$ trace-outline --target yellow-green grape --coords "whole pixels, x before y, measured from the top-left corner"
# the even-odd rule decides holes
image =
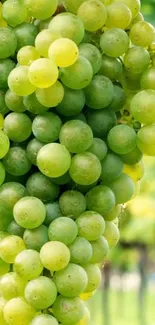
[[[119,217],[120,213],[121,213],[121,209],[122,209],[121,205],[116,205],[109,213],[104,215],[105,222],[106,221],[112,221]]]
[[[139,92],[133,97],[131,101],[130,108],[132,114],[135,118],[135,119],[144,124],[151,124],[155,122],[155,112],[154,108],[155,102],[155,90],[150,89],[146,89]]]
[[[41,325],[39,324],[44,325],[58,325],[58,321],[52,316],[48,314],[43,313],[45,314],[40,314],[35,316],[29,324],[30,325]]]
[[[83,237],[89,241],[93,241],[99,239],[100,237],[103,233],[105,229],[105,222],[103,218],[99,213],[92,211],[86,211],[78,217],[76,221],[78,228],[78,232],[79,236]]]
[[[5,262],[10,263],[14,263],[14,261],[16,257],[22,250],[26,249],[24,241],[20,237],[13,235],[12,235],[5,237],[0,243],[0,256]]]
[[[75,0],[77,1],[71,0],[65,0],[65,6],[67,10],[68,11],[76,14],[78,10],[78,9],[80,6],[85,0]]]
[[[4,261],[0,258],[0,277],[8,273],[10,269],[10,264]]]
[[[116,246],[120,238],[120,233],[118,227],[112,222],[106,222],[106,226],[104,234],[103,234],[104,236],[107,240],[110,248],[112,248]]]
[[[144,89],[151,89],[155,90],[155,67],[151,67],[149,68],[143,72],[141,79],[141,88]]]
[[[132,26],[136,23],[140,21],[144,21],[144,17],[140,11],[131,21],[131,22],[127,29],[131,29]]]
[[[95,289],[94,291],[87,293],[82,293],[80,296],[80,297],[83,301],[87,301],[95,295],[96,291]]]
[[[102,28],[104,25],[106,21],[107,17],[107,13],[106,9],[104,5],[101,1],[95,0],[90,0],[88,1],[84,1],[78,9],[77,15],[82,21],[86,30],[92,32],[94,32]]]
[[[4,309],[4,318],[9,325],[28,325],[29,323],[35,315],[36,313],[35,309],[27,303],[25,299],[21,297],[17,297],[10,300],[5,304]]]
[[[124,4],[120,2],[121,3],[113,3],[107,7],[107,15],[106,26],[109,28],[117,28],[126,29],[130,23],[132,18],[132,15],[130,9]]]
[[[71,40],[67,38],[60,38],[56,40],[50,45],[48,53],[50,59],[54,60],[57,66],[62,67],[66,67],[70,66],[76,62],[77,60],[79,55],[79,51],[77,46],[76,43]]]
[[[150,55],[148,51],[142,47],[136,46],[137,47],[132,47],[125,53],[124,60],[124,64],[128,72],[132,74],[140,74],[145,71],[148,67],[150,63]]]
[[[81,320],[83,318],[85,310],[85,306],[83,302],[79,297],[73,298],[67,298],[60,295],[57,299],[53,306],[53,312],[55,316],[58,320],[60,322],[64,325],[70,325],[75,324]]]
[[[105,31],[101,36],[100,40],[100,44],[102,51],[102,52],[108,56],[116,58],[123,55],[127,50],[129,46],[129,38],[126,32],[123,30],[119,28],[112,28],[110,29]]]
[[[92,257],[90,261],[90,263],[95,264],[103,262],[107,256],[109,252],[109,245],[106,239],[102,236],[96,241],[91,242],[92,250]]]
[[[78,325],[88,325],[90,321],[90,313],[87,307],[85,307],[84,317],[77,323],[75,324]]]
[[[78,236],[74,241],[73,243],[69,245],[70,252],[71,256],[71,263],[80,264],[78,265],[83,265],[88,264],[92,256],[92,247],[89,241],[84,238],[85,237],[80,237]]]
[[[2,114],[0,114],[0,130],[3,129],[4,123],[4,118]]]
[[[141,151],[143,153],[146,155],[151,156],[155,156],[155,125],[153,124],[143,126],[138,132],[137,137],[137,145],[138,147]]]
[[[68,248],[65,244],[58,241],[51,241],[49,242],[44,244],[41,249],[40,254],[41,261],[44,267],[51,271],[58,271],[66,267],[68,264],[70,260],[70,252]]]
[[[50,240],[53,241],[59,241],[65,244],[65,245],[69,245],[70,244],[74,241],[78,234],[78,231],[76,223],[70,218],[62,217],[59,218],[53,221],[52,222],[49,227],[48,230],[48,235]]]
[[[124,154],[128,153],[133,150],[136,146],[136,132],[130,126],[121,124],[123,125],[118,125],[112,128],[109,133],[108,136],[108,143],[111,150],[118,154]]]
[[[131,177],[135,182],[139,181],[144,175],[145,169],[145,165],[143,161],[144,160],[142,160],[137,163],[138,164],[132,165],[125,165],[124,168],[124,173],[125,173]]]
[[[15,0],[6,0],[2,7],[2,13],[3,17],[6,21],[11,27],[15,27],[20,24],[27,20],[28,14],[27,10],[25,7],[23,3],[23,1]]]
[[[140,21],[133,25],[130,31],[130,33],[129,35],[132,43],[137,46],[148,47],[154,41],[155,37],[155,30],[153,26],[149,23],[144,21]]]
[[[26,280],[30,280],[34,279],[39,276],[42,272],[43,270],[43,266],[41,262],[39,253],[34,250],[30,249],[28,249],[19,253],[16,257],[14,263],[14,271],[22,278]]]
[[[99,288],[99,287],[101,283],[102,277],[100,268],[95,264],[89,264],[85,266],[84,267],[84,268],[87,274],[88,278],[88,284],[85,290],[86,293],[89,293]]]
[[[60,81],[56,81],[51,87],[45,88],[44,89],[38,88],[36,91],[36,96],[39,102],[46,107],[55,107],[59,105],[62,101],[64,97],[64,88]]]
[[[129,8],[131,11],[133,19],[139,12],[141,7],[141,3],[140,0],[113,0],[113,2],[120,3],[120,2],[126,4]]]
[[[10,147],[10,143],[9,139],[7,135],[4,131],[0,130],[0,159],[2,159],[8,152]]]
[[[43,0],[24,0],[24,4],[28,11],[28,13],[30,17],[34,17],[38,19],[46,19],[52,16],[55,12],[58,5],[58,0],[52,0],[52,3],[51,0],[41,1]]]
[[[17,60],[19,64],[20,65],[24,66],[28,66],[31,65],[32,62],[40,58],[40,56],[35,47],[31,46],[25,46],[23,47],[18,51],[17,56]]]
[[[3,314],[4,307],[7,302],[3,297],[0,297],[0,324],[3,325],[8,325],[8,322],[7,324],[4,318],[4,312]]]
[[[15,272],[11,272],[6,274],[2,277],[1,278],[0,283],[0,287],[1,295],[2,295],[4,299],[9,300],[16,297],[20,296],[24,296],[24,292],[26,284],[26,281],[17,274]]]
[[[62,36],[58,33],[54,33],[52,30],[48,29],[44,29],[36,36],[35,43],[35,47],[39,54],[43,57],[48,58],[48,52],[49,48],[52,43],[52,42],[61,37]]]
[[[58,78],[58,69],[56,65],[52,60],[45,58],[41,58],[37,60],[36,60],[30,65],[28,75],[30,81],[33,86],[40,88],[47,88],[51,86],[55,83]]]
[[[17,95],[22,96],[26,96],[32,94],[35,90],[36,89],[34,85],[31,84],[28,77],[29,68],[26,66],[17,66],[16,68],[12,70],[8,78],[8,83],[9,87],[13,93],[14,92]]]
[[[5,179],[5,169],[2,163],[0,161],[0,185],[2,185]]]

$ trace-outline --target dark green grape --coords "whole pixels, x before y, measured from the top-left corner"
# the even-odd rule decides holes
[[[75,90],[64,86],[64,96],[62,101],[56,108],[57,111],[60,115],[65,116],[75,116],[75,115],[80,113],[84,107],[85,103],[85,96],[83,90]]]
[[[111,189],[115,195],[116,200],[116,204],[120,204],[128,202],[132,197],[134,193],[135,189],[135,185],[133,180],[126,174],[122,173],[117,179],[110,184],[108,185]]]
[[[126,95],[124,90],[120,87],[116,85],[114,85],[114,95],[112,101],[109,106],[109,109],[115,112],[120,111],[124,105],[126,100]]]
[[[108,185],[110,183],[118,177],[120,176],[123,170],[124,165],[122,161],[119,156],[113,153],[108,153],[104,159],[102,160],[101,165],[102,169],[101,173],[100,178],[104,184]]]
[[[63,216],[70,216],[76,219],[76,218],[86,210],[86,202],[85,198],[83,194],[79,192],[74,190],[69,190],[71,191],[67,191],[62,194],[59,199],[59,205]]]
[[[48,225],[54,220],[60,217],[62,217],[62,213],[60,209],[59,203],[57,202],[51,202],[46,204],[45,205],[46,211],[46,215],[44,223],[46,226],[50,226]]]
[[[120,154],[124,154],[128,153],[136,147],[136,134],[134,130],[130,127],[127,125],[125,125],[121,124],[123,125],[118,125],[112,128],[109,133],[108,136],[108,143],[110,148],[116,153]]]
[[[105,216],[103,215],[108,213],[114,208],[115,204],[115,196],[111,189],[107,187],[102,185],[98,185],[89,191],[86,195],[87,209],[91,211],[95,211],[99,213],[104,217]]]
[[[142,153],[137,146],[132,150],[132,151],[126,154],[122,155],[120,155],[121,160],[126,164],[129,165],[133,165],[137,163],[142,159],[143,155]]]
[[[104,138],[111,128],[116,125],[116,117],[115,113],[110,111],[111,110],[103,109],[101,110],[95,110],[88,111],[87,115],[86,116],[88,125],[90,126],[92,130],[95,137]]]
[[[9,174],[16,176],[21,176],[27,174],[31,167],[31,164],[26,154],[26,150],[20,147],[15,146],[11,148],[10,149],[7,154],[3,159],[3,163],[6,170]]]

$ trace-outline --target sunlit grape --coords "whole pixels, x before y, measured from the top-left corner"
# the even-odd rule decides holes
[[[79,54],[79,51],[77,46],[76,43],[71,40],[67,38],[60,38],[51,43],[48,53],[50,59],[54,60],[57,66],[62,67],[66,67],[70,66],[76,62],[78,58]]]
[[[29,95],[35,91],[35,86],[31,84],[28,78],[28,76],[29,68],[26,66],[17,66],[16,68],[12,70],[8,78],[8,84],[11,91],[20,96],[25,96]]]
[[[40,88],[47,88],[53,85],[56,81],[58,77],[58,69],[54,62],[52,60],[45,58],[41,58],[37,60],[36,60],[31,64],[29,68],[28,75],[30,81],[33,86]]]
[[[84,24],[85,30],[92,32],[97,31],[97,30],[102,28],[105,23],[107,18],[107,14],[106,9],[102,2],[97,0],[90,0],[88,1],[84,1],[78,9],[77,16],[81,19]]]

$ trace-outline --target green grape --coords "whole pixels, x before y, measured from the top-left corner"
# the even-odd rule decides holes
[[[47,58],[48,58],[48,52],[49,48],[53,41],[54,41],[59,38],[60,38],[60,34],[56,32],[57,33],[52,32],[52,30],[48,29],[43,29],[36,37],[35,41],[35,45],[36,49],[41,56]]]
[[[101,109],[107,107],[111,102],[113,98],[114,92],[114,88],[112,83],[110,79],[101,75],[95,75],[90,84],[86,87],[85,91],[86,101],[86,105],[91,108],[96,109]]]
[[[20,297],[16,297],[18,298],[14,298],[7,302],[4,308],[4,317],[8,325],[28,325],[29,323],[35,315],[36,312],[34,308],[27,303],[24,298]]]
[[[21,49],[23,47],[28,45],[30,46],[34,46],[36,35],[37,37],[38,32],[38,28],[32,24],[30,23],[25,22],[14,28],[14,32],[17,38],[17,51]]]
[[[63,145],[56,143],[52,143],[46,145],[41,148],[37,156],[37,165],[41,172],[45,175],[49,177],[57,177],[61,176],[67,172],[67,170],[69,170],[71,162],[71,157],[69,152]]]
[[[102,236],[96,241],[94,241],[91,243],[92,247],[92,257],[90,261],[90,263],[94,264],[96,263],[100,263],[104,261],[107,256],[109,252],[109,245],[106,239]]]
[[[0,52],[0,59],[3,59],[8,58],[15,53],[15,51],[17,47],[17,38],[14,32],[14,31],[9,28],[5,27],[0,27],[0,45],[1,43]]]
[[[28,66],[34,61],[40,58],[40,56],[35,47],[34,46],[30,46],[28,45],[23,47],[18,51],[17,56],[17,60],[19,64],[19,65]]]
[[[141,88],[144,89],[151,89],[155,90],[155,68],[153,67],[148,68],[147,71],[146,69],[142,75],[141,80]]]
[[[48,314],[41,314],[36,316],[32,319],[32,320],[29,325],[58,325],[58,323],[56,319],[57,318],[55,318],[52,316]]]
[[[129,165],[133,165],[137,163],[142,159],[143,155],[142,153],[137,146],[132,150],[132,151],[127,154],[121,155],[120,156],[121,160],[126,164]]]
[[[18,66],[12,70],[8,78],[8,83],[10,90],[19,96],[25,96],[29,95],[35,91],[35,86],[31,84],[28,78],[28,76],[29,68],[26,66]]]
[[[25,96],[23,99],[23,104],[24,102],[25,107],[30,113],[35,114],[43,114],[47,112],[48,108],[41,104],[38,100],[35,93],[30,94],[29,96]]]
[[[15,27],[18,25],[19,25],[24,22],[27,18],[28,14],[27,10],[23,4],[23,2],[18,0],[6,0],[2,7],[2,15],[5,20],[11,27]]]
[[[140,0],[112,0],[117,3],[119,2],[120,4],[120,2],[123,3],[128,6],[131,11],[133,19],[139,12],[141,7],[141,5]]]
[[[146,89],[139,92],[132,98],[130,106],[132,115],[133,115],[135,119],[144,124],[150,124],[155,122],[154,104],[155,98],[155,90],[150,89]]]
[[[105,137],[110,130],[112,128],[116,125],[116,121],[117,121],[115,113],[107,109],[103,109],[99,110],[89,110],[86,117],[87,117],[87,122],[88,124],[91,128],[95,137],[101,138],[101,139]]]
[[[36,278],[37,277],[41,274],[43,270],[43,266],[40,259],[39,253],[34,250],[30,249],[28,249],[19,253],[16,257],[14,263],[14,269],[15,271],[20,277],[25,279],[26,280],[31,280]]]
[[[7,229],[7,230],[9,233],[9,234],[18,236],[22,238],[24,233],[24,228],[20,227],[15,221],[16,220],[12,220]]]
[[[137,47],[132,47],[125,53],[124,60],[124,64],[127,70],[128,71],[134,74],[139,74],[143,72],[148,68],[150,61],[150,56],[149,52],[145,49],[139,46],[135,46]]]
[[[13,218],[12,211],[12,209],[10,207],[8,202],[4,199],[0,197],[0,217],[1,215],[0,222],[0,231],[8,230],[7,229],[8,225],[9,225]]]
[[[28,76],[31,83],[33,85],[36,87],[41,88],[47,88],[52,86],[57,81],[58,77],[58,69],[55,63],[51,60],[47,58],[40,58],[40,59],[33,61],[29,68]]]
[[[80,113],[84,107],[85,103],[85,97],[84,93],[82,89],[78,90],[74,90],[66,87],[64,85],[64,96],[61,102],[56,108],[57,112],[61,115],[66,116],[72,116],[74,117],[75,115]]]
[[[58,241],[51,241],[44,244],[41,249],[40,254],[41,261],[44,267],[49,270],[55,272],[53,271],[58,271],[65,268],[68,264],[70,260],[70,252],[68,248],[65,244]]]
[[[83,265],[89,263],[90,260],[92,256],[92,247],[88,240],[82,237],[77,237],[72,244],[69,245],[69,248],[71,256],[71,263],[73,263]]]
[[[106,26],[109,28],[117,28],[126,29],[129,25],[130,24],[132,19],[132,15],[131,11],[128,6],[123,3],[119,2],[121,3],[113,3],[107,7],[107,15]]]
[[[86,210],[86,202],[85,198],[83,194],[77,191],[73,190],[70,190],[65,192],[60,196],[59,200],[59,204],[61,211],[64,216],[71,216],[75,219]]]
[[[108,136],[108,143],[110,148],[116,153],[120,154],[124,154],[128,153],[136,147],[136,134],[134,130],[130,127],[127,125],[125,125],[121,124],[123,125],[118,125],[112,128],[109,133]]]
[[[38,88],[36,91],[36,96],[40,104],[44,105],[44,106],[49,108],[50,107],[55,107],[59,105],[62,101],[64,96],[64,88],[60,82],[58,81],[56,81],[53,86],[44,89]]]
[[[116,180],[109,184],[108,185],[111,189],[115,195],[116,200],[116,204],[119,204],[128,202],[132,197],[134,193],[135,189],[134,181],[128,175],[124,173],[122,173]]]
[[[30,140],[27,146],[26,150],[27,156],[29,160],[33,165],[37,165],[37,156],[39,151],[44,145],[44,143],[40,142],[38,139],[34,138],[31,140]]]
[[[72,66],[65,68],[60,68],[60,78],[63,84],[68,87],[72,89],[82,89],[89,85],[90,81],[91,82],[93,75],[93,70],[91,65],[89,61],[84,57],[80,55],[78,59]]]
[[[8,77],[10,73],[14,68],[15,67],[15,63],[12,60],[8,59],[2,59],[4,60],[0,60],[0,88],[3,89],[7,89],[8,87]]]
[[[9,89],[8,89],[5,95],[5,102],[7,106],[10,110],[18,113],[22,113],[22,112],[26,111],[26,107],[24,106],[23,99],[22,97],[17,95]]]
[[[87,149],[87,151],[92,153],[92,154],[96,155],[99,160],[102,161],[105,157],[107,153],[107,146],[105,142],[99,138],[94,138],[93,141],[92,145]]]
[[[0,130],[0,159],[1,159],[8,153],[10,145],[10,143],[9,139],[7,135],[4,131]]]
[[[71,178],[68,171],[65,173],[65,174],[57,178],[52,178],[53,182],[58,185],[64,185],[68,184],[71,180]]]
[[[49,225],[48,232],[49,239],[52,241],[59,241],[67,245],[71,244],[75,239],[77,237],[78,231],[76,223],[71,219],[69,218],[63,217],[61,217],[55,220]]]
[[[104,218],[104,214],[106,214],[108,213],[114,208],[115,204],[115,198],[114,194],[111,190],[111,189],[106,186],[102,185],[98,185],[90,190],[86,195],[87,209],[93,211],[95,211],[102,215]]]
[[[34,18],[41,19],[46,19],[52,16],[55,12],[57,8],[58,4],[58,0],[52,0],[52,4],[50,0],[45,0],[47,1],[42,2],[42,0],[24,0],[24,4],[28,11],[29,16],[36,17]]]
[[[23,239],[18,236],[12,235],[10,235],[6,237],[0,242],[0,256],[5,262],[10,263],[14,263],[16,256],[22,251],[26,249]]]
[[[88,278],[88,284],[85,290],[86,293],[89,293],[96,290],[97,289],[98,289],[101,283],[101,279],[102,279],[100,268],[96,265],[92,264],[87,264],[89,265],[84,266],[84,268],[87,274]]]
[[[4,261],[0,258],[0,277],[1,277],[9,272],[10,268],[10,264]],[[0,322],[1,320],[1,309],[0,311]],[[3,323],[1,324],[3,325]]]
[[[81,320],[84,314],[84,304],[80,298],[79,297],[73,298],[67,298],[60,295],[56,300],[53,306],[53,311],[55,316],[58,320],[60,322],[64,324],[62,325],[70,325],[75,324]]]
[[[130,37],[132,43],[137,46],[148,47],[146,46],[152,45],[150,44],[154,41],[155,35],[155,30],[153,26],[147,22],[143,21],[140,21],[133,25],[130,31],[129,37]]]
[[[46,210],[46,217],[44,223],[46,226],[50,226],[48,225],[54,220],[60,217],[62,217],[62,213],[60,209],[59,204],[58,202],[53,202],[45,204]]]
[[[31,164],[26,154],[26,150],[20,147],[15,146],[15,147],[10,148],[10,149],[7,154],[3,159],[3,163],[6,171],[10,174],[16,176],[21,176],[26,174],[31,168]]]
[[[0,199],[1,199],[6,202],[11,209],[13,209],[14,206],[17,202],[19,200],[23,197],[27,195],[27,191],[25,187],[21,184],[16,182],[8,182],[4,184],[0,187]]]
[[[68,38],[72,40],[77,44],[79,44],[82,40],[84,36],[84,26],[80,18],[75,15],[71,14],[72,13],[64,12],[66,13],[61,13],[57,15],[53,18],[52,19],[49,25],[49,29],[53,32],[53,35],[59,35],[59,37],[61,37]]]
[[[4,312],[3,314],[4,307],[6,303],[7,302],[4,298],[0,297],[0,324],[3,325],[8,325],[5,320],[4,317]]]
[[[69,173],[70,171],[70,175],[74,182],[81,185],[90,185],[97,181],[99,179],[101,172],[101,165],[99,159],[93,154],[89,152],[83,152],[85,153],[80,153],[75,155],[72,159],[70,168]]]
[[[101,1],[95,0],[90,0],[88,1],[84,1],[80,6],[78,9],[77,14],[78,16],[82,21],[84,25],[86,31],[94,32],[102,28],[104,25],[106,21],[107,17],[107,13],[106,9],[104,5]]]
[[[93,69],[93,73],[95,74],[100,70],[102,61],[102,57],[101,53],[98,48],[91,44],[87,43],[81,43],[79,47],[79,51],[80,55],[84,56],[91,64]]]
[[[110,57],[104,54],[102,57],[102,61],[100,71],[99,69],[99,74],[101,74],[107,77],[113,81],[114,80],[119,80],[122,73],[122,64],[120,59],[116,58]]]
[[[26,284],[26,281],[22,279],[19,275],[14,272],[9,272],[11,273],[6,274],[1,278],[0,285],[1,294],[4,299],[9,300],[16,297],[20,296],[24,296],[24,292]]]
[[[100,45],[103,53],[111,57],[117,58],[118,57],[123,55],[127,50],[129,46],[129,38],[126,32],[123,30],[119,28],[111,28],[103,33],[101,36],[100,41]]]
[[[154,156],[155,154],[155,125],[153,124],[149,125],[146,125],[141,128],[138,132],[137,137],[137,145],[139,149],[140,149],[143,154],[150,156]]]
[[[59,136],[60,143],[66,147],[71,153],[80,153],[85,151],[89,148],[92,143],[93,139],[93,134],[91,129],[87,124],[82,121],[78,120],[72,120],[67,122],[62,126]]]
[[[106,226],[104,234],[104,237],[107,239],[110,249],[116,246],[120,238],[120,235],[118,227],[112,222],[106,222]]]
[[[68,67],[75,63],[77,60],[79,55],[79,51],[77,46],[76,43],[71,40],[67,38],[60,38],[54,41],[53,41],[49,48],[48,55],[51,60],[55,60],[54,61],[58,67]]]
[[[30,137],[32,130],[32,124],[30,119],[26,114],[22,113],[11,112],[10,114],[5,117],[4,124],[4,130],[8,136],[10,140],[17,142],[22,142],[26,140]]]
[[[106,221],[113,221],[117,218],[118,218],[121,212],[121,205],[116,205],[109,213],[104,215],[105,222]]]
[[[68,11],[76,14],[78,10],[78,9],[80,6],[85,0],[75,0],[77,1],[69,0],[65,0],[65,6],[67,10]]]
[[[132,26],[136,23],[140,21],[144,21],[144,17],[140,11],[131,21],[130,25],[128,26],[128,30],[130,30]]]
[[[40,141],[44,143],[50,143],[55,141],[59,138],[59,134],[62,126],[62,123],[60,119],[57,114],[50,112],[48,112],[43,115],[38,115],[34,118],[32,126],[32,130],[35,137]]]
[[[30,249],[38,251],[40,251],[41,247],[47,242],[48,242],[48,230],[46,226],[42,225],[34,229],[25,229],[23,236],[23,239],[27,248]]]
[[[105,229],[105,222],[102,216],[96,212],[92,211],[86,211],[78,217],[76,221],[78,228],[78,232],[79,236],[83,237],[88,240],[91,241],[97,240],[103,233]]]
[[[79,296],[85,289],[87,285],[88,281],[87,275],[85,271],[81,266],[74,264],[70,263],[66,268],[55,273],[53,279],[56,285],[58,292],[65,297],[72,298]]]
[[[114,95],[112,101],[109,106],[109,109],[115,112],[116,112],[120,111],[125,104],[126,100],[126,95],[124,90],[120,87],[116,85],[114,85]]]
[[[120,157],[114,153],[108,153],[104,159],[101,163],[101,165],[102,169],[100,178],[103,183],[103,184],[107,185],[116,179],[120,176],[123,170],[124,165]]]
[[[0,161],[0,187],[2,185],[5,179],[5,174],[6,176],[5,169],[2,163]]]
[[[15,221],[16,221],[21,227],[29,229],[33,229],[39,226],[44,222],[46,214],[46,210],[44,205],[42,202],[42,201],[35,197],[29,196],[22,198],[15,204],[13,211]]]
[[[26,185],[27,190],[29,194],[30,195],[36,197],[42,201],[44,202],[53,201],[58,197],[59,193],[59,189],[58,185],[53,183],[52,180],[47,177],[41,173],[39,172],[32,174],[28,179]]]

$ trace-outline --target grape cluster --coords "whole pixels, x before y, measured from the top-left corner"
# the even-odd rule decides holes
[[[139,188],[139,181],[144,173],[143,154],[155,156],[155,31],[152,25],[145,21],[141,13],[139,0],[55,0],[8,0],[0,2],[0,230],[0,325],[85,325],[89,324],[90,316],[84,302],[92,296],[101,283],[101,268],[110,249],[116,245],[119,239],[118,223],[123,205],[136,196]]]

